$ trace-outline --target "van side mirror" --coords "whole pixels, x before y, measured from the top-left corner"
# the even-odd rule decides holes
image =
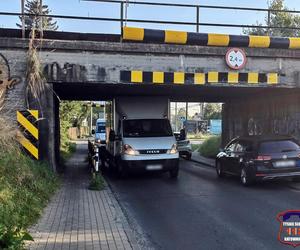
[[[93,128],[91,132],[92,134],[93,136],[95,134],[95,130]]]

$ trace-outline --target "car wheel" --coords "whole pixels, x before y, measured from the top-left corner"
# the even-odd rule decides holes
[[[186,160],[191,160],[191,158],[192,154],[190,153],[189,152],[186,156]]]
[[[173,179],[177,179],[178,177],[179,172],[179,168],[177,167],[169,171],[170,178]]]
[[[224,172],[223,167],[220,161],[218,161],[216,165],[216,168],[217,176],[221,178],[224,177]]]
[[[254,181],[249,172],[249,170],[244,167],[243,167],[241,171],[240,178],[241,182],[244,186],[248,186],[252,184],[253,184]]]
[[[300,182],[300,177],[293,177],[292,180],[294,182]]]

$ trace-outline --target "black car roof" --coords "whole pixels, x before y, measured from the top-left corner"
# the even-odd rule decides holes
[[[242,140],[246,140],[255,142],[264,141],[281,140],[295,140],[295,138],[289,135],[255,135],[251,136],[242,136],[234,138],[235,139]]]

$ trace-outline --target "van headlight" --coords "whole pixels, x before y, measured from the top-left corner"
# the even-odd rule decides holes
[[[133,147],[127,144],[124,144],[123,147],[123,153],[129,155],[133,156],[135,155],[139,155],[139,152],[133,149]]]
[[[178,153],[177,146],[176,142],[175,144],[173,144],[171,149],[166,152],[169,154],[174,154]]]

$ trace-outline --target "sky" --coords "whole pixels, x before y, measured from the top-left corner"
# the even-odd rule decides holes
[[[103,3],[78,0],[43,0],[44,4],[48,5],[52,12],[52,14],[82,16],[119,18],[120,12],[119,5],[115,3]],[[138,6],[130,4],[128,8],[128,18],[133,19],[143,19],[164,20],[194,22],[196,18],[196,13],[195,9],[188,8],[184,8],[149,6]],[[211,23],[251,24],[258,22],[263,22],[266,14],[262,12],[237,11],[227,10],[200,9],[200,22]],[[99,21],[73,20],[67,19],[57,19],[60,31],[68,31],[92,33],[103,33],[120,34],[120,23],[105,22]],[[188,0],[184,1],[180,0],[139,0],[137,1],[182,3],[208,5],[233,6],[261,8],[268,8],[267,0]],[[168,29],[188,31],[195,31],[195,27],[190,26],[166,25],[139,23],[128,23],[129,26],[158,29]],[[200,32],[210,33],[241,34],[242,28],[227,28],[200,26]],[[20,12],[20,0],[0,0],[0,12]],[[0,16],[0,28],[15,28],[18,21],[17,17]],[[291,9],[300,10],[300,0],[285,0],[286,6]]]

